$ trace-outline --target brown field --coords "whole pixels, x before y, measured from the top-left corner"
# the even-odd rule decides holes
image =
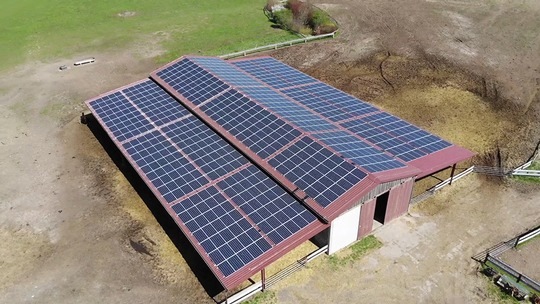
[[[165,218],[134,175],[103,142],[96,139],[97,131],[77,122],[84,100],[146,76],[158,66],[151,54],[139,54],[137,45],[129,48],[92,55],[99,59],[94,65],[58,72],[58,66],[89,56],[77,53],[70,58],[28,63],[0,76],[0,257],[0,303],[214,303],[208,292],[215,293],[215,283],[193,251]],[[448,1],[330,0],[314,2],[331,13],[341,25],[341,33],[336,39],[302,45],[274,52],[270,54],[337,87],[478,153],[475,162],[517,165],[529,158],[540,137],[539,119],[540,89],[540,3],[535,0],[506,1],[494,0]],[[411,209],[409,214],[375,232],[384,246],[345,268],[334,269],[321,259],[308,269],[274,287],[279,303],[492,303],[496,301],[476,273],[476,266],[469,256],[538,224],[540,191],[536,185],[493,180],[471,175]],[[313,246],[307,244],[288,257],[292,260]],[[435,179],[424,181],[426,189]],[[289,262],[281,261],[274,268]]]

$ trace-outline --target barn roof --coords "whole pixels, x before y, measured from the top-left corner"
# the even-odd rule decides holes
[[[470,157],[472,153],[319,81],[269,57],[230,61],[207,57],[186,56],[152,73],[150,77],[87,101],[87,105],[112,139],[178,225],[225,288],[233,288],[282,255],[326,228],[328,223],[381,183],[416,176],[425,176]]]

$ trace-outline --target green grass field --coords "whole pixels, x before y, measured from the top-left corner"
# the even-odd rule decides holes
[[[0,13],[0,71],[28,60],[44,60],[66,56],[84,52],[103,51],[122,48],[133,42],[144,43],[144,37],[159,31],[170,33],[171,38],[164,43],[163,47],[167,52],[159,61],[168,61],[183,54],[194,53],[209,55],[217,55],[290,39],[295,36],[287,32],[271,28],[271,23],[267,20],[262,11],[265,0],[239,0],[166,0],[158,1],[138,0],[96,1],[80,0],[5,0]],[[133,17],[119,17],[118,14],[126,11],[135,12]]]

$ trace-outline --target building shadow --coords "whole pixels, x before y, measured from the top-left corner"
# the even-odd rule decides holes
[[[92,114],[87,114],[81,118],[99,142],[118,168],[123,174],[147,206],[187,263],[191,270],[210,297],[215,298],[218,294],[222,293],[224,289],[201,257],[159,201],[122,154],[99,123]]]

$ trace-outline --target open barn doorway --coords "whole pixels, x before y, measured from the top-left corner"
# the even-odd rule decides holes
[[[376,203],[374,215],[374,227],[372,228],[375,228],[385,223],[386,214],[388,203],[389,195],[390,191],[387,191],[376,198]]]

